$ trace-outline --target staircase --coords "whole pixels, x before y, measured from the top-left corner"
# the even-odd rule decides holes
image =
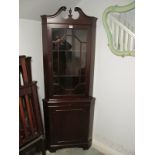
[[[109,28],[110,26],[110,31],[112,35],[113,42],[113,46],[118,50],[121,51],[133,51],[134,53],[135,49],[135,40],[134,27],[131,25],[126,21],[121,19],[120,16],[109,15],[108,22]]]
[[[115,55],[124,57],[125,56],[134,56],[135,54],[135,39],[134,26],[133,26],[123,18],[122,17],[122,13],[125,13],[134,9],[134,2],[131,3],[125,6],[111,6],[106,9],[105,10],[103,14],[103,23],[105,30],[107,34],[108,40],[108,45],[110,49]]]

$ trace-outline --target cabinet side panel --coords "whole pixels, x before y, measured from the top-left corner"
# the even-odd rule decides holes
[[[92,141],[93,128],[94,114],[95,102],[95,98],[92,98],[90,106],[89,117],[89,130],[88,135],[89,133],[88,137],[88,141]]]
[[[49,94],[48,96],[49,89],[48,91],[48,76],[49,78],[48,71],[48,47],[47,32],[47,25],[46,24],[42,24],[42,36],[43,50],[43,57],[44,71],[44,80],[45,94],[45,98],[48,98]]]
[[[89,92],[89,96],[92,96],[93,92],[93,84],[94,74],[94,70],[95,56],[95,46],[96,32],[96,19],[94,19],[93,22],[92,26],[92,30],[90,31],[92,31],[91,35],[92,33],[91,40],[91,56],[90,60],[91,58],[90,71],[90,83]]]

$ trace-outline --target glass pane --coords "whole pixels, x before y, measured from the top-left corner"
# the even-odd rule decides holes
[[[53,64],[54,84],[53,82],[54,90],[54,94],[59,95],[66,95],[71,94],[69,95],[80,94],[84,94],[85,90],[85,80],[86,60],[87,39],[87,30],[85,29],[78,30],[74,29],[54,28],[56,29],[52,29],[52,40],[53,40],[52,44]]]

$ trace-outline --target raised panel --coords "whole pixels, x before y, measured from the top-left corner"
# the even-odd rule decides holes
[[[67,143],[74,143],[81,142],[87,139],[88,135],[89,121],[89,107],[67,107],[53,108],[51,107],[49,111],[50,111],[51,115],[50,116],[51,120],[50,124],[54,126],[53,131],[54,135],[53,139],[51,136],[51,142],[54,142],[58,144]]]

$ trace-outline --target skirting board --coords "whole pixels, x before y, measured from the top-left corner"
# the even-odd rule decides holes
[[[107,144],[103,143],[100,142],[94,139],[93,142],[92,146],[96,149],[102,153],[106,155],[129,155],[129,153],[124,153],[124,151],[122,152],[120,152],[115,149]]]

